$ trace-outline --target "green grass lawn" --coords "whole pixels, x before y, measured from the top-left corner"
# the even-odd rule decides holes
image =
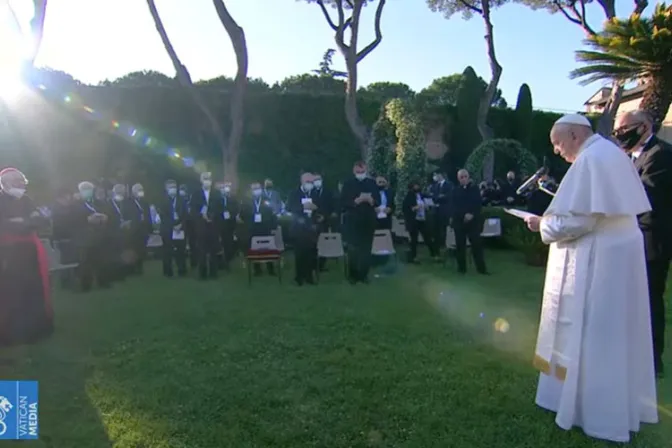
[[[538,375],[530,365],[536,333],[543,270],[524,266],[515,252],[490,251],[487,255],[494,276],[456,275],[452,266],[401,266],[396,276],[373,279],[372,284],[353,287],[345,282],[335,264],[319,286],[298,288],[291,283],[291,267],[285,267],[285,284],[280,287],[275,279],[261,278],[249,287],[242,269],[211,284],[189,279],[163,280],[155,262],[143,278],[131,279],[109,291],[80,295],[58,291],[54,297],[58,329],[51,339],[37,346],[17,348],[3,356],[14,358],[14,363],[0,367],[2,379],[39,379],[41,441],[26,444],[35,447],[80,448],[126,447],[130,448],[311,447],[456,447],[464,448],[549,447],[581,448],[611,446],[588,438],[579,430],[565,432],[555,427],[553,414],[542,411],[533,404]],[[662,423],[646,427],[633,441],[633,447],[668,447],[672,445],[672,380],[659,383]],[[493,322],[501,316],[511,325],[507,334],[493,331]],[[672,369],[671,349],[666,360]]]

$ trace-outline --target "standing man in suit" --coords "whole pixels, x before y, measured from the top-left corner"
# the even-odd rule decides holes
[[[199,258],[198,253],[198,246],[195,228],[195,223],[192,216],[191,205],[191,195],[189,194],[189,190],[185,184],[179,186],[179,196],[184,203],[187,211],[186,219],[184,223],[184,227],[187,244],[189,248],[189,263],[192,270],[197,267]]]
[[[162,251],[163,275],[169,278],[173,277],[173,259],[177,268],[177,273],[179,277],[185,277],[187,272],[186,261],[186,236],[185,225],[188,214],[185,199],[177,194],[177,183],[173,180],[167,180],[165,184],[166,194],[159,205],[158,210],[160,220],[160,234],[162,238]]]
[[[377,217],[377,222],[376,229],[384,229],[391,230],[392,226],[392,218],[395,211],[395,192],[389,188],[389,184],[386,178],[379,174],[376,178],[376,183],[379,189],[380,200],[380,204],[376,211]]]
[[[353,165],[353,176],[344,182],[341,194],[341,202],[344,212],[344,226],[348,250],[349,280],[351,284],[362,283],[368,283],[368,274],[370,267],[372,246],[376,223],[376,207],[380,207],[380,198],[379,189],[374,180],[367,176],[367,164],[360,160]]]
[[[237,224],[236,218],[240,211],[240,203],[237,197],[232,190],[232,186],[231,182],[222,182],[217,186],[220,192],[222,205],[222,214],[220,222],[220,238],[222,249],[222,256],[220,260],[220,268],[230,271],[230,263],[234,258],[236,247],[234,238]]]
[[[483,227],[481,215],[481,200],[479,191],[477,186],[473,184],[467,170],[461,169],[457,174],[459,185],[453,191],[452,204],[453,202],[451,224],[455,233],[456,255],[458,267],[458,272],[462,274],[466,273],[466,246],[467,238],[470,242],[472,253],[477,270],[480,274],[487,275],[483,248],[480,234]]]
[[[452,206],[451,202],[452,198],[453,185],[450,181],[446,179],[446,174],[440,171],[436,171],[433,176],[433,183],[430,188],[430,196],[435,206],[433,217],[433,241],[437,257],[440,257],[441,248],[445,246],[446,236],[446,228],[449,224],[452,212]]]
[[[131,211],[131,228],[133,243],[133,249],[135,256],[135,262],[131,269],[131,273],[137,275],[143,273],[144,264],[147,254],[147,241],[152,231],[152,224],[149,203],[146,201],[144,188],[141,184],[137,183],[132,186]]]
[[[302,173],[299,187],[290,192],[287,204],[287,209],[292,215],[292,224],[291,229],[295,246],[295,281],[298,286],[315,283],[313,275],[316,267],[317,247],[317,213],[318,208],[313,199],[312,192],[315,184],[312,173]]]
[[[653,122],[649,114],[643,111],[630,111],[618,117],[615,127],[614,135],[621,147],[629,153],[644,185],[652,210],[639,216],[638,221],[643,234],[646,254],[655,370],[658,377],[662,377],[664,372],[662,357],[664,348],[665,312],[664,295],[672,251],[672,145],[657,138],[653,131]]]
[[[213,279],[217,277],[218,273],[218,260],[217,255],[219,251],[220,241],[219,223],[222,213],[222,201],[219,192],[212,188],[212,176],[210,172],[203,172],[200,177],[202,188],[192,194],[190,206],[197,242],[199,274],[201,280]]]

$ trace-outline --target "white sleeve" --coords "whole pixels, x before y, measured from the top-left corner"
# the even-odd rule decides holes
[[[542,240],[545,244],[549,244],[566,240],[571,240],[576,239],[592,231],[595,227],[597,223],[597,216],[577,215],[567,216],[553,215],[543,216],[540,222],[540,233]]]

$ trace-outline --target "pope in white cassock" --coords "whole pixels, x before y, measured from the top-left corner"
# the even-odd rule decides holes
[[[553,126],[550,136],[555,152],[572,164],[561,183],[549,207],[542,217],[534,216],[525,219],[530,230],[540,232],[543,243],[550,244],[539,330],[534,363],[541,372],[536,398],[537,405],[556,413],[556,424],[566,430],[578,425],[588,436],[618,442],[629,442],[631,431],[638,431],[641,423],[656,423],[658,419],[643,236],[638,228],[636,216],[650,210],[650,205],[636,170],[628,156],[613,143],[593,133],[588,120],[579,114],[563,116]]]

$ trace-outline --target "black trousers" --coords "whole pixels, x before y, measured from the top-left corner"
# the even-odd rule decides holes
[[[197,229],[197,247],[199,276],[203,279],[210,278],[216,278],[218,274],[218,260],[217,256],[220,247],[218,230],[213,223],[208,223]]]
[[[482,227],[479,220],[475,219],[468,223],[460,222],[463,218],[463,216],[453,220],[453,228],[455,233],[456,253],[458,268],[459,272],[466,272],[466,243],[468,238],[471,244],[472,255],[478,272],[486,272],[486,267],[484,259],[484,254],[481,236],[480,235]]]
[[[132,274],[141,274],[144,269],[144,263],[146,259],[147,255],[147,244],[148,234],[144,231],[135,231],[133,237],[133,241],[132,245],[135,256],[135,260],[132,269]]]
[[[669,259],[659,259],[647,261],[647,271],[649,290],[651,321],[654,356],[657,367],[662,365],[662,356],[664,349],[665,317],[665,301],[664,296],[668,274],[670,261]]]
[[[433,257],[437,255],[437,252],[431,238],[431,234],[425,221],[414,220],[413,222],[407,224],[407,229],[410,241],[409,244],[409,260],[410,262],[414,261],[417,256],[418,236],[421,234],[425,244],[428,248],[431,256]]]
[[[229,225],[225,224],[221,229],[220,234],[220,238],[221,246],[223,250],[221,261],[221,268],[228,267],[235,254],[235,243],[234,239],[235,225]]]
[[[194,223],[191,219],[185,222],[184,227],[186,240],[189,246],[189,259],[191,268],[195,268],[198,266],[199,254],[199,248],[197,235]]]
[[[113,276],[113,265],[110,258],[109,248],[104,244],[92,244],[83,247],[80,251],[80,263],[78,267],[78,274],[80,281],[81,287],[83,291],[89,291],[92,287],[95,279],[99,287],[109,287]]]
[[[433,215],[431,234],[431,239],[434,249],[436,256],[441,252],[441,248],[445,247],[447,228],[449,223],[449,219],[445,216],[438,213],[438,211]],[[423,234],[423,239],[427,240]]]
[[[371,264],[371,255],[374,232],[373,227],[367,231],[366,229],[357,229],[355,233],[348,239],[348,260],[349,276],[351,281],[363,281],[367,279]]]
[[[317,246],[303,241],[298,243],[295,248],[295,278],[297,282],[313,282],[313,272],[316,270]]]
[[[177,268],[177,272],[179,276],[185,276],[187,272],[186,259],[186,239],[178,240],[172,239],[172,234],[162,236],[163,245],[162,246],[162,252],[163,274],[168,277],[173,277],[173,260]]]

